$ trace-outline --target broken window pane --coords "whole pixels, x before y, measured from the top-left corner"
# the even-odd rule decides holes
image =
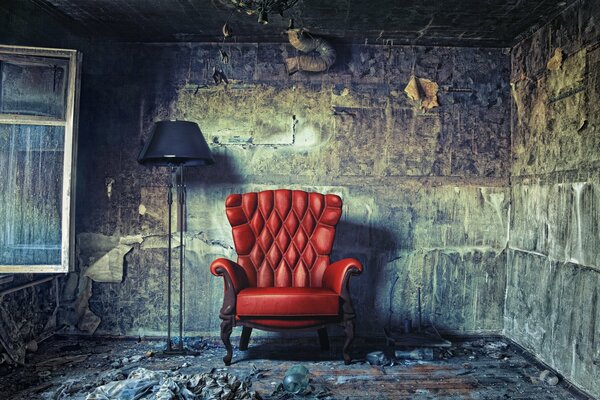
[[[0,55],[0,113],[39,116],[64,119],[65,115],[67,87],[67,65],[64,60],[48,58],[27,57]]]
[[[0,265],[61,265],[61,227],[64,126],[0,125],[0,171],[4,171],[0,184],[0,254]]]

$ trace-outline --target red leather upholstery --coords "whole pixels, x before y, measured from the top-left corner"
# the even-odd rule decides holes
[[[339,313],[339,295],[334,290],[311,288],[274,288],[248,288],[238,292],[236,308],[238,316],[245,317],[249,316],[262,317],[279,317],[283,316],[290,317],[308,317],[337,316]]]
[[[314,319],[299,318],[297,319],[284,317],[274,318],[254,318],[248,319],[246,318],[237,316],[237,322],[251,322],[253,326],[259,326],[264,329],[277,331],[281,331],[295,329],[302,329],[323,326],[324,322],[326,322],[323,318],[319,319],[312,318]]]
[[[220,311],[221,327],[221,337],[228,352],[223,359],[227,366],[231,363],[233,352],[230,337],[233,327],[237,325],[245,326],[240,341],[240,351],[247,348],[252,328],[279,330],[317,328],[322,348],[328,348],[326,324],[335,323],[343,326],[346,337],[342,351],[345,364],[350,363],[349,348],[354,336],[354,324],[355,314],[349,292],[349,278],[362,272],[362,264],[357,260],[348,258],[331,264],[329,256],[332,250],[335,228],[341,217],[342,201],[339,196],[331,194],[324,195],[295,190],[268,190],[257,193],[233,194],[226,199],[226,213],[232,229],[234,243],[238,256],[237,263],[220,257],[211,264],[211,273],[224,277],[225,285],[223,305]]]
[[[234,289],[236,293],[245,288],[248,287],[248,281],[244,269],[236,263],[230,260],[224,258],[220,258],[212,261],[210,268],[213,275],[223,275],[223,272],[227,272],[230,278]]]
[[[226,213],[232,228],[235,247],[238,254],[238,264],[245,269],[250,287],[321,287],[323,274],[330,262],[329,258],[335,234],[335,227],[341,216],[342,201],[339,196],[331,194],[325,195],[295,190],[269,190],[258,193],[234,194],[227,197],[226,204]]]
[[[338,294],[340,294],[343,288],[344,280],[348,272],[352,269],[354,273],[361,273],[363,269],[362,264],[357,260],[353,258],[347,258],[338,261],[328,266],[323,278],[323,287],[333,290]]]
[[[286,331],[296,329],[302,329],[318,327],[327,322],[322,318],[318,319],[314,318],[285,318],[281,317],[277,318],[261,318],[237,317],[237,322],[243,324],[249,322],[254,326],[259,326],[263,329],[277,331]]]

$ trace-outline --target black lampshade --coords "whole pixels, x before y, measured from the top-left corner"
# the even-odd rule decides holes
[[[137,161],[144,165],[170,166],[175,165],[198,166],[209,165],[214,164],[214,159],[198,125],[194,122],[184,121],[161,121],[156,122],[148,140],[140,153]]]

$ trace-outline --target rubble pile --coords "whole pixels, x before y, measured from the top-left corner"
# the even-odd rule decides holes
[[[96,388],[86,396],[85,400],[136,400],[140,399],[171,400],[192,400],[196,399],[217,400],[261,400],[260,396],[256,392],[250,391],[250,383],[242,381],[232,374],[221,372],[196,374],[191,376],[169,371],[153,371],[143,368],[137,368],[130,373],[126,379],[113,381]]]

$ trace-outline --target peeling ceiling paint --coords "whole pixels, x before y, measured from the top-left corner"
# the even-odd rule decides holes
[[[313,33],[346,42],[395,45],[402,44],[488,47],[509,47],[572,4],[574,0],[373,0],[366,1],[348,0],[301,0],[283,16],[270,15],[268,25],[258,24],[255,16],[238,13],[230,0],[30,0],[39,7],[67,21],[75,29],[95,36],[123,41],[161,42],[166,41],[222,41],[222,26],[227,21],[233,32],[231,40],[240,42],[259,41],[284,42],[288,18],[294,18],[297,27],[304,27]]]

